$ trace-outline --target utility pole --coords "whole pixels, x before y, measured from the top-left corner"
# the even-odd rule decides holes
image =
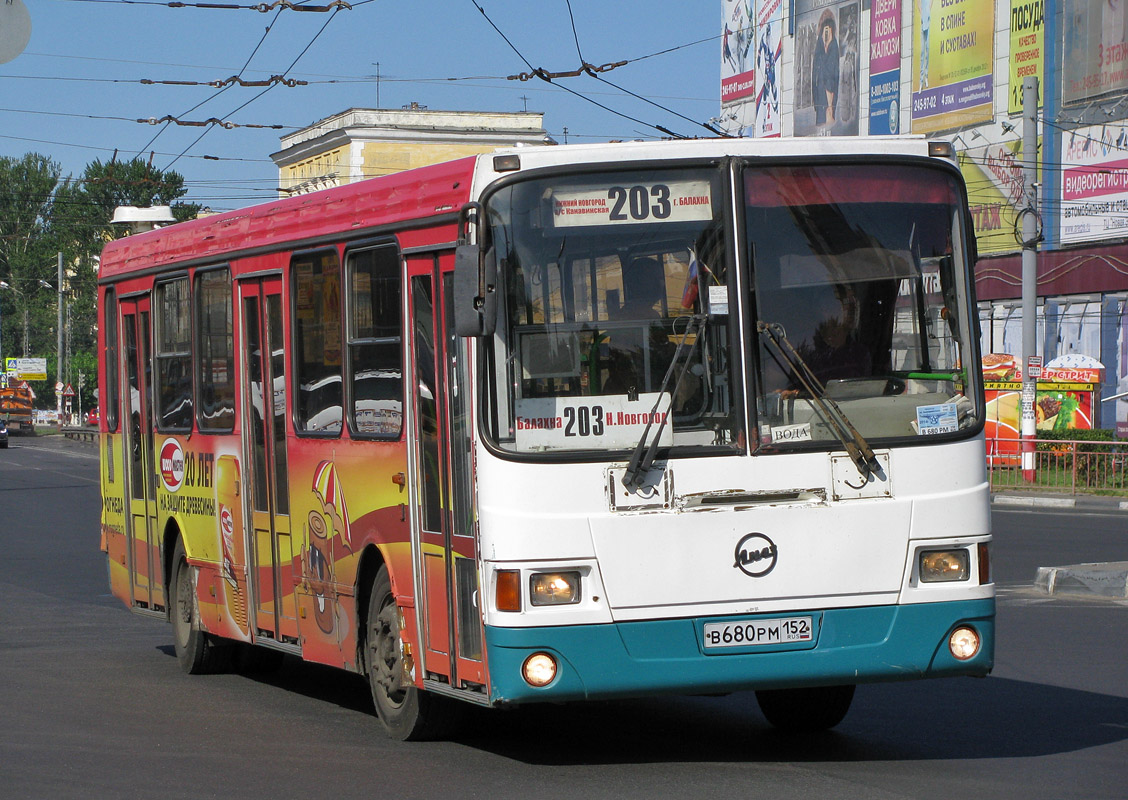
[[[65,385],[63,377],[63,315],[64,295],[63,272],[63,254],[60,250],[57,255],[57,351],[56,388],[57,410],[59,425],[62,426],[62,414],[63,410],[62,397],[62,389],[58,388],[60,384]]]
[[[1023,175],[1027,204],[1023,210],[1021,277],[1022,317],[1022,349],[1021,366],[1023,382],[1021,409],[1021,453],[1023,478],[1030,483],[1035,479],[1035,445],[1036,427],[1035,406],[1037,378],[1033,373],[1031,361],[1037,354],[1037,327],[1036,308],[1037,286],[1037,246],[1040,236],[1037,197],[1037,127],[1038,79],[1031,76],[1023,79],[1023,124],[1022,137],[1023,159]]]

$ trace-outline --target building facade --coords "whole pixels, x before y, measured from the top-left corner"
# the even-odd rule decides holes
[[[556,144],[543,128],[543,114],[530,112],[435,111],[414,104],[403,109],[349,109],[281,138],[281,149],[270,156],[279,169],[279,186],[281,196],[299,194],[481,153],[508,146]]]
[[[1128,397],[1115,399],[1128,390],[1128,0],[722,0],[721,126],[729,133],[751,136],[813,136],[921,134],[954,142],[967,183],[980,255],[976,282],[985,352],[1018,354],[1021,350],[1021,219],[1034,212],[1041,238],[1037,252],[1038,340],[1044,363],[1065,355],[1091,356],[1105,367],[1096,424],[1128,438]],[[1035,205],[1030,205],[1022,168],[1022,82],[1028,76],[1039,78],[1040,96],[1036,123],[1039,158]]]

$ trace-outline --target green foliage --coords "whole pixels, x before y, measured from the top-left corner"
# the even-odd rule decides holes
[[[1038,430],[1036,438],[1040,440],[1092,442],[1113,442],[1117,441],[1114,430],[1102,429],[1067,429],[1063,431]],[[1061,449],[1055,445],[1039,443],[1038,449]]]
[[[1037,449],[1047,454],[1039,457],[1043,466],[1062,476],[1068,476],[1071,484],[1075,489],[1121,491],[1128,488],[1128,444],[1116,438],[1114,431],[1103,429],[1069,429],[1062,431],[1038,431]],[[1064,442],[1080,442],[1076,446]]]
[[[25,355],[48,358],[48,381],[34,386],[40,407],[55,407],[55,380],[77,384],[79,370],[87,375],[82,408],[89,408],[96,387],[97,333],[97,262],[105,242],[128,233],[124,228],[110,225],[115,208],[122,205],[140,206],[170,205],[177,221],[193,218],[201,207],[177,202],[186,193],[183,176],[173,171],[163,172],[140,159],[124,162],[91,162],[80,179],[62,176],[60,165],[41,154],[30,153],[20,158],[0,157],[0,278],[11,287],[0,291],[0,349],[5,356]],[[61,377],[57,370],[58,254],[63,254],[64,329],[68,335],[64,348],[71,354]]]

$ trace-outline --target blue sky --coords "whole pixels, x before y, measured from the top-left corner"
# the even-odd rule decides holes
[[[570,0],[577,34],[574,38],[567,0],[477,0],[489,18],[533,66],[557,73],[578,67],[576,37],[587,63],[632,62],[602,75],[606,80],[669,109],[664,111],[588,76],[560,80],[559,84],[635,120],[624,118],[542,81],[508,81],[503,78],[529,70],[471,0],[355,0],[353,9],[325,13],[173,8],[158,0],[24,0],[32,20],[31,38],[22,54],[0,66],[0,156],[39,152],[61,163],[64,174],[80,175],[88,161],[155,153],[153,165],[183,173],[192,200],[219,210],[271,200],[278,173],[268,156],[279,149],[279,136],[350,107],[378,107],[395,109],[414,101],[436,110],[543,111],[546,130],[559,141],[579,142],[658,137],[654,124],[683,135],[708,135],[706,130],[677,115],[704,122],[719,114],[719,3],[676,0]],[[245,80],[264,80],[275,74],[310,82],[309,86],[263,88],[145,85],[140,80],[217,82],[241,73]],[[214,117],[243,125],[283,125],[285,129],[213,128],[197,142],[203,127],[141,125],[133,120],[170,116],[194,122]]]

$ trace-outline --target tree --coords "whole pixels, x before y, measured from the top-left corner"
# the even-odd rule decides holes
[[[0,157],[0,278],[10,288],[0,290],[0,345],[5,356],[37,355],[39,342],[36,337],[39,320],[38,310],[51,300],[51,293],[38,282],[55,276],[50,266],[54,250],[48,231],[49,221],[53,213],[54,192],[60,180],[61,167],[49,158],[36,153],[30,153],[20,158]]]
[[[115,228],[110,222],[117,206],[146,206],[169,205],[176,220],[181,221],[194,218],[200,209],[200,205],[177,202],[187,191],[184,187],[184,178],[176,171],[160,171],[138,157],[128,162],[111,161],[107,163],[96,160],[90,163],[79,180],[66,182],[57,193],[55,222],[73,239],[74,255],[81,257],[97,255],[107,241],[124,236],[128,231],[121,227]]]
[[[170,205],[177,221],[193,218],[201,207],[177,202],[186,192],[183,176],[173,171],[164,172],[139,159],[89,163],[80,179],[62,178],[60,165],[34,152],[19,159],[0,157],[0,277],[14,288],[0,291],[0,312],[2,316],[2,344],[4,353],[45,357],[57,351],[57,253],[63,253],[68,346],[72,361],[60,375],[53,358],[49,358],[49,380],[43,388],[36,387],[41,405],[55,405],[55,380],[75,383],[80,363],[87,378],[87,393],[95,389],[97,377],[91,366],[97,359],[97,262],[104,244],[129,232],[110,224],[116,207],[124,205],[143,206]]]

